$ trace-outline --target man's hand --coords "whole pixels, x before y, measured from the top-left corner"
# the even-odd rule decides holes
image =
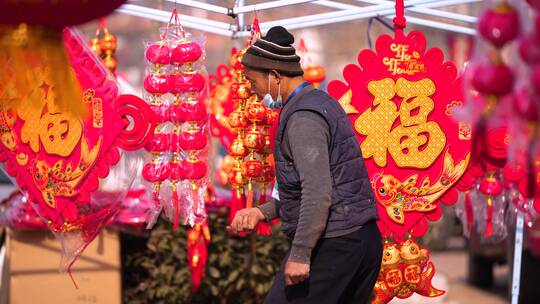
[[[242,232],[252,232],[257,225],[259,221],[264,220],[264,216],[262,212],[257,208],[247,208],[237,211],[237,212],[229,228],[229,231],[235,234]]]
[[[287,262],[285,266],[284,275],[285,279],[285,283],[287,286],[292,285],[298,284],[310,277],[310,265],[301,263],[293,262]]]

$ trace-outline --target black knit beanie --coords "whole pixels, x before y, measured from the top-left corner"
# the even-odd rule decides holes
[[[304,73],[300,64],[300,57],[296,53],[295,49],[292,45],[294,42],[294,36],[281,26],[277,26],[271,28],[267,33],[267,35],[256,41],[247,51],[243,56],[242,63],[249,68],[264,70],[275,70],[288,76],[300,76]]]

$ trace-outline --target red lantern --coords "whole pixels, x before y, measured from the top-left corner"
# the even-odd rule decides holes
[[[244,138],[244,145],[249,149],[253,151],[257,151],[262,149],[264,147],[265,141],[264,135],[258,130],[256,129],[250,129],[247,133]]]
[[[207,144],[207,138],[206,134],[201,131],[197,131],[193,132],[182,132],[179,136],[178,140],[180,148],[185,151],[201,150],[205,148]]]
[[[168,178],[169,178],[170,173],[168,165],[161,164],[157,163],[150,163],[148,164],[144,165],[142,173],[145,180],[152,182],[162,182]]]
[[[173,115],[173,119],[178,122],[182,121],[183,122],[190,121],[201,122],[206,120],[208,115],[207,116],[207,111],[205,105],[200,101],[193,100],[195,101],[188,101],[184,102],[178,106],[175,106],[175,110]]]
[[[207,172],[207,165],[202,161],[197,159],[195,160],[187,159],[182,162],[182,167],[184,168],[186,179],[192,180],[198,180],[204,178]]]
[[[514,81],[514,76],[512,71],[506,64],[484,64],[478,66],[475,71],[472,82],[475,89],[484,94],[502,96],[512,92]]]
[[[249,98],[251,95],[251,87],[249,82],[243,79],[242,79],[231,84],[229,91],[230,98],[234,100],[245,99]]]
[[[244,176],[251,179],[257,178],[262,175],[263,167],[262,162],[259,160],[254,159],[252,160],[248,160],[244,162]]]
[[[170,113],[170,106],[162,104],[158,104],[160,105],[152,105],[151,108],[155,115],[156,122],[159,124],[165,123],[165,122],[169,121]]]
[[[478,29],[481,35],[495,46],[500,47],[517,37],[520,27],[518,14],[508,3],[504,1],[494,7],[487,10],[480,16],[478,24]]]
[[[107,53],[112,53],[116,51],[117,47],[117,40],[116,36],[107,32],[106,32],[101,41],[100,44],[102,50]]]
[[[247,114],[247,118],[253,123],[258,123],[264,121],[266,117],[266,108],[259,102],[258,101],[254,101],[248,106],[246,110]]]
[[[170,88],[170,84],[168,76],[164,75],[152,74],[150,74],[145,77],[144,82],[144,89],[148,92],[152,94],[165,94],[169,92]]]
[[[201,46],[197,43],[193,42],[187,42],[185,43],[181,43],[176,46],[172,51],[172,62],[176,64],[180,64],[191,63],[196,61],[200,58],[202,54],[202,50]]]
[[[169,134],[166,134],[158,133],[153,135],[151,139],[146,143],[145,148],[147,151],[154,152],[165,152],[169,150],[171,142],[171,138]]]
[[[150,45],[146,51],[145,55],[148,61],[156,65],[166,65],[170,63],[171,61],[171,52],[169,47],[163,44],[159,43],[155,44]]]
[[[231,157],[236,158],[243,158],[248,155],[248,151],[244,145],[242,139],[236,138],[230,145],[228,148],[228,153]]]
[[[200,93],[204,89],[205,85],[205,79],[200,73],[194,72],[192,73],[182,73],[178,75],[170,75],[171,80],[171,91],[173,94],[192,93]]]
[[[267,126],[270,127],[276,124],[278,119],[278,112],[273,110],[269,108],[266,108],[266,114],[264,123],[266,127]]]
[[[317,84],[322,82],[325,80],[326,76],[325,69],[320,66],[312,64],[310,64],[306,69],[304,74],[304,78],[309,82],[313,84]]]
[[[118,63],[116,58],[110,55],[106,55],[108,56],[104,58],[103,61],[106,67],[114,73],[117,67]]]
[[[245,182],[243,174],[243,170],[240,168],[234,168],[229,172],[228,177],[228,183],[232,186],[236,188],[244,187],[245,183]]]
[[[170,178],[176,181],[181,181],[186,179],[186,174],[185,170],[180,163],[179,164],[176,160],[172,160],[169,165],[170,169]]]
[[[245,113],[240,111],[233,111],[229,116],[229,123],[232,129],[243,129],[247,128],[248,124],[248,122],[247,117]]]
[[[103,51],[102,51],[99,38],[97,37],[95,38],[90,39],[89,43],[91,47],[92,53],[93,51],[96,55],[101,56]]]

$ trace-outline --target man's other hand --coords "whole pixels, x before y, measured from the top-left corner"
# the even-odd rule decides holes
[[[285,283],[287,286],[292,285],[298,284],[309,278],[310,272],[310,265],[308,264],[293,262],[287,262],[285,266],[284,275],[285,279]]]

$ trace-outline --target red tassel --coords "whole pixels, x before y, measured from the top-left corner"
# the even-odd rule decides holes
[[[177,189],[176,184],[173,184],[173,198],[174,216],[173,229],[176,230],[178,229],[179,225],[179,200],[178,193]]]
[[[247,194],[246,204],[246,208],[253,208],[254,196],[254,192],[252,188],[251,184],[249,184]]]
[[[232,198],[230,206],[229,215],[229,223],[233,223],[232,222],[237,211],[243,209],[244,207],[244,200],[243,196],[237,189],[233,189],[232,192]]]
[[[154,189],[152,197],[153,199],[154,206],[157,210],[159,207],[159,199],[160,185],[159,183],[155,183],[154,185]]]
[[[470,193],[467,191],[465,195],[465,204],[466,216],[466,220],[467,230],[470,232],[472,232],[474,217],[472,202],[470,197]]]
[[[199,202],[198,187],[195,183],[192,183],[192,210],[195,215],[198,215]]]
[[[259,222],[257,226],[257,234],[260,235],[266,236],[271,235],[271,227],[269,223],[265,222]]]
[[[492,197],[490,194],[488,197],[486,215],[486,225],[485,236],[487,237],[491,237],[493,233],[493,204]]]
[[[258,205],[261,205],[266,203],[266,187],[263,183],[261,186],[261,191],[259,199],[259,201]]]
[[[191,270],[192,284],[192,292],[195,293],[199,288],[204,277],[205,273],[205,269],[207,261],[207,250],[205,242],[198,242],[188,248],[188,258],[189,266]]]

